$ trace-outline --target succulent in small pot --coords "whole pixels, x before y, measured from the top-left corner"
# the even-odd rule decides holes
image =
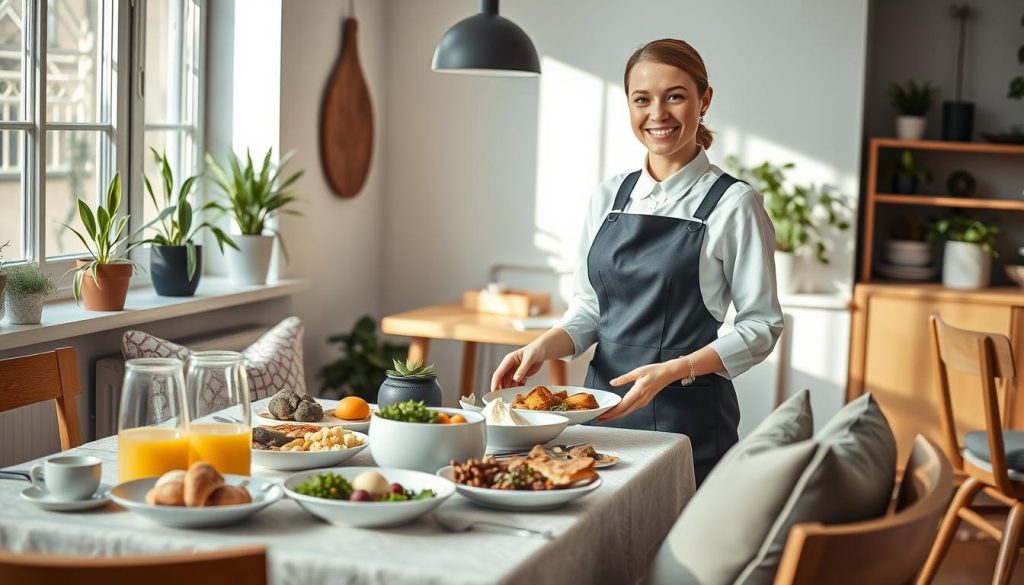
[[[44,300],[56,290],[56,286],[50,276],[43,273],[36,264],[30,263],[3,269],[3,273],[6,278],[7,284],[4,294],[7,306],[7,321],[12,324],[40,324]]]
[[[377,402],[379,408],[410,400],[416,400],[423,401],[426,406],[437,407],[442,406],[443,396],[441,388],[437,381],[437,373],[433,364],[425,366],[422,362],[407,360],[403,362],[396,359],[392,361],[395,368],[387,370],[385,379],[378,392]]]
[[[120,247],[127,243],[128,237],[125,232],[129,219],[129,214],[119,215],[121,200],[121,180],[118,172],[109,184],[104,203],[97,204],[95,211],[82,199],[77,200],[78,212],[86,234],[66,224],[62,224],[81,240],[90,256],[89,260],[77,260],[76,267],[69,271],[74,273],[73,292],[76,301],[82,302],[87,310],[100,311],[116,311],[123,310],[130,280],[136,264],[127,257],[128,252],[137,244],[128,245],[123,252],[117,252]]]
[[[202,271],[202,245],[195,245],[195,240],[203,230],[210,230],[223,254],[225,245],[238,250],[236,243],[218,227],[206,221],[200,222],[195,221],[195,215],[217,207],[215,203],[208,203],[196,209],[189,200],[194,191],[198,176],[188,177],[175,194],[173,174],[166,156],[151,148],[155,161],[160,169],[163,188],[159,201],[148,178],[143,173],[143,180],[147,193],[155,207],[161,210],[157,217],[140,230],[153,229],[157,234],[138,243],[150,245],[150,271],[154,288],[160,296],[193,296],[197,287]]]
[[[896,120],[897,137],[904,140],[919,140],[923,138],[926,126],[926,115],[931,106],[938,89],[926,81],[919,84],[912,79],[905,84],[892,84],[889,94],[890,103],[899,113]]]
[[[291,156],[289,152],[275,164],[271,162],[272,149],[267,151],[260,169],[255,169],[251,156],[247,151],[245,167],[232,152],[229,156],[230,175],[207,153],[206,160],[209,167],[213,172],[215,182],[222,191],[224,200],[213,205],[231,215],[238,227],[241,235],[234,238],[238,245],[234,251],[227,251],[228,268],[233,280],[242,284],[265,284],[273,248],[273,241],[277,241],[286,260],[289,255],[279,232],[265,225],[279,213],[299,215],[297,211],[284,208],[298,199],[289,189],[302,175],[302,170],[282,179],[279,175]]]

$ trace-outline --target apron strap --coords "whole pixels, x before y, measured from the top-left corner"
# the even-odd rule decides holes
[[[640,169],[627,175],[620,186],[613,203],[612,209],[607,218],[609,222],[613,222],[617,220],[618,216],[624,208],[641,174]]]
[[[714,209],[724,194],[734,183],[740,181],[727,173],[723,173],[715,182],[709,190],[702,201],[697,210],[694,217],[704,222]]]

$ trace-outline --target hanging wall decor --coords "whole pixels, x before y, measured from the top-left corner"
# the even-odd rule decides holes
[[[321,105],[320,120],[320,149],[322,169],[332,190],[338,197],[351,198],[361,191],[367,178],[372,157],[374,128],[372,106],[367,85],[360,66],[357,47],[357,20],[350,16],[343,20],[341,51],[325,89]]]

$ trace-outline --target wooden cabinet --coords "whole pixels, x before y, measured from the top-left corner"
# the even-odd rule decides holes
[[[1018,373],[1024,372],[1024,290],[1006,287],[971,291],[957,291],[934,284],[877,284],[866,283],[855,286],[847,401],[870,391],[881,406],[894,430],[899,448],[899,460],[903,462],[909,454],[916,434],[920,432],[941,446],[938,394],[929,337],[928,316],[936,312],[948,323],[956,327],[1005,334],[1011,339]],[[950,380],[954,396],[954,410],[959,429],[982,429],[980,384],[970,378],[953,376]],[[1002,398],[1005,418],[1009,427],[1024,428],[1024,375],[1019,374]]]

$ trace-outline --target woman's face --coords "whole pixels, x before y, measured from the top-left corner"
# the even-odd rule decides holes
[[[710,87],[702,97],[694,80],[688,73],[672,65],[642,60],[632,68],[629,75],[629,92],[628,96],[632,127],[635,135],[651,154],[664,157],[688,157],[693,155],[699,118],[710,104],[712,92]]]

